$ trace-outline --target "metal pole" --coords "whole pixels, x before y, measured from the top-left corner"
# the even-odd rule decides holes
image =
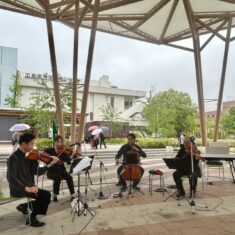
[[[89,46],[87,62],[85,79],[84,86],[83,96],[82,100],[81,113],[79,125],[78,141],[80,142],[83,140],[84,130],[85,125],[86,111],[88,96],[89,86],[90,82],[91,70],[92,66],[93,56],[95,41],[96,32],[98,15],[99,12],[100,0],[95,0],[94,10],[93,17],[92,26],[91,30]]]
[[[56,58],[54,40],[53,31],[51,17],[51,13],[49,7],[49,2],[48,0],[44,0],[45,4],[46,21],[47,25],[48,39],[49,46],[50,56],[52,71],[52,75],[54,87],[54,92],[55,100],[56,110],[58,121],[59,130],[59,134],[64,138],[64,133],[63,118],[63,114],[61,106],[60,89],[58,79],[57,65]]]
[[[75,142],[76,134],[76,121],[77,103],[77,82],[78,60],[78,49],[79,25],[78,26],[79,18],[79,0],[77,0],[76,4],[75,5],[75,17],[74,36],[74,41],[73,60],[73,77],[72,96],[72,108],[71,127],[71,140],[73,144]]]
[[[223,64],[221,76],[220,87],[219,91],[217,108],[215,124],[214,136],[213,141],[216,142],[218,137],[219,130],[219,126],[221,114],[221,110],[223,95],[225,79],[225,76],[226,72],[228,55],[230,42],[231,29],[232,21],[232,17],[230,17],[228,22],[228,26],[226,39],[224,53]]]
[[[197,89],[198,97],[199,113],[200,119],[201,135],[202,141],[202,145],[205,146],[207,141],[206,127],[205,118],[205,110],[204,103],[203,86],[202,73],[201,64],[200,43],[199,33],[194,20],[191,6],[189,0],[183,0],[186,13],[191,30],[193,43],[194,49],[194,55],[196,74]]]

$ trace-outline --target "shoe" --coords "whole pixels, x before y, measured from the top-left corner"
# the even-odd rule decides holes
[[[116,186],[122,186],[122,183],[119,181],[117,184],[116,182]]]
[[[72,195],[71,194],[70,198],[71,203],[73,201],[75,197]]]
[[[30,224],[29,222],[29,219],[26,220],[26,225],[28,225],[34,227],[41,227],[45,225],[45,223],[43,222],[41,222],[36,219],[32,219]]]
[[[25,206],[21,204],[17,206],[16,209],[20,212],[25,215],[28,214],[27,207],[28,206]]]
[[[141,188],[136,185],[132,185],[132,188],[136,190],[141,190],[139,189]]]
[[[178,191],[176,195],[177,199],[178,198],[185,196],[185,192],[183,191]]]
[[[56,195],[53,195],[53,200],[54,202],[58,202],[58,199]]]
[[[192,196],[192,192],[191,191],[188,195],[188,199],[189,197],[191,200]],[[196,194],[194,191],[194,198]]]

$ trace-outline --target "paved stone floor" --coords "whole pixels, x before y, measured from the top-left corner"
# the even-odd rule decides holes
[[[88,235],[131,235],[180,234],[212,234],[235,234],[235,185],[228,181],[216,181],[211,185],[205,185],[204,193],[199,191],[195,200],[196,204],[203,204],[208,206],[207,209],[196,206],[196,212],[192,215],[192,209],[185,199],[178,201],[171,198],[164,203],[164,199],[170,194],[166,193],[163,197],[162,193],[154,192],[152,196],[148,193],[147,185],[143,187],[145,195],[135,192],[133,198],[127,199],[125,192],[119,202],[112,198],[104,200],[98,200],[89,195],[88,204],[94,214],[93,218],[89,213],[85,217],[83,214],[78,217],[75,213],[74,221],[71,212],[71,207],[70,202],[66,202],[68,198],[66,196],[57,203],[51,203],[47,216],[41,217],[42,221],[46,222],[46,226],[42,228],[35,228],[24,226],[25,217],[15,210],[16,205],[21,201],[14,201],[0,206],[0,234],[8,235],[15,234],[40,234],[73,235],[77,234],[86,226],[81,234]]]
[[[107,179],[104,182],[103,189],[104,195],[110,195],[109,199],[103,200],[95,199],[99,190],[99,160],[94,160],[91,176],[93,183],[88,189],[88,204],[91,209],[94,216],[81,214],[80,216],[75,215],[73,220],[74,213],[71,213],[71,205],[68,199],[69,195],[67,188],[59,197],[59,202],[50,204],[47,216],[38,217],[40,220],[46,222],[46,226],[39,228],[34,228],[24,225],[25,221],[25,217],[20,213],[16,211],[16,207],[19,203],[26,202],[26,199],[16,200],[11,201],[0,205],[0,235],[19,235],[23,234],[36,235],[42,234],[49,235],[76,235],[80,234],[87,235],[170,235],[178,234],[189,235],[205,235],[203,234],[220,235],[235,234],[235,186],[229,178],[230,176],[228,165],[225,164],[225,173],[226,181],[218,177],[218,170],[211,170],[211,177],[213,184],[209,186],[205,181],[202,188],[202,181],[199,179],[198,192],[195,200],[196,204],[200,204],[207,205],[208,208],[202,208],[196,205],[196,212],[192,215],[192,209],[189,204],[185,199],[178,201],[170,197],[165,203],[164,200],[175,190],[169,189],[164,196],[158,192],[153,192],[152,197],[148,191],[148,170],[158,168],[164,171],[165,181],[165,185],[169,186],[173,184],[172,175],[172,170],[168,170],[161,158],[167,154],[160,152],[153,153],[149,152],[147,159],[143,160],[143,165],[145,172],[142,182],[141,189],[145,192],[145,196],[136,191],[133,198],[127,199],[126,192],[118,203],[112,196],[119,188],[115,186],[116,178],[116,168],[114,165],[113,154],[110,149],[110,155],[102,159],[108,170],[105,174]],[[6,180],[3,183],[3,192],[5,195],[10,194]],[[51,181],[46,179],[43,186],[51,191]],[[156,176],[154,184],[154,190],[158,187],[159,182]],[[187,190],[188,184],[185,180],[184,185]],[[84,179],[82,175],[81,183],[84,184]],[[84,186],[81,190],[84,197]],[[76,175],[74,179],[76,186]],[[107,181],[109,185],[107,189]]]

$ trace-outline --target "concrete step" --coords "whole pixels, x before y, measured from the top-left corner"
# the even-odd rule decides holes
[[[104,158],[115,158],[116,154],[117,154],[117,150],[113,150],[115,149],[111,150],[99,150],[95,151],[93,150],[89,150],[85,152],[82,153],[85,155],[92,155]],[[155,157],[153,156],[160,157],[169,156],[174,155],[174,152],[166,152],[165,149],[144,149],[147,155],[147,157]],[[5,152],[3,153],[4,152],[0,153],[0,165],[6,165],[7,159],[9,157],[10,153]]]

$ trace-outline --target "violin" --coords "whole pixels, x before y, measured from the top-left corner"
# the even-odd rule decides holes
[[[196,145],[192,145],[192,153],[193,157],[197,160],[201,160],[202,159],[200,150],[198,150]],[[184,157],[192,155],[191,154],[191,144],[184,144],[184,146],[186,154],[185,153]]]
[[[61,154],[63,153],[64,154],[68,157],[72,155],[73,151],[73,150],[70,146],[62,145],[63,146],[58,146],[57,149],[58,153]]]
[[[53,159],[54,158],[47,153],[45,152],[40,152],[34,149],[32,150],[28,153],[26,155],[26,159],[31,160],[39,160],[47,164],[49,164]]]
[[[66,145],[64,145],[57,147],[57,151],[61,156],[61,154],[65,154],[67,158],[68,156],[69,158],[72,154],[73,155],[72,158],[77,158],[77,156],[81,156],[81,152],[82,151],[78,150],[75,152],[74,152],[72,147],[70,147],[76,145],[74,144],[68,146]]]

